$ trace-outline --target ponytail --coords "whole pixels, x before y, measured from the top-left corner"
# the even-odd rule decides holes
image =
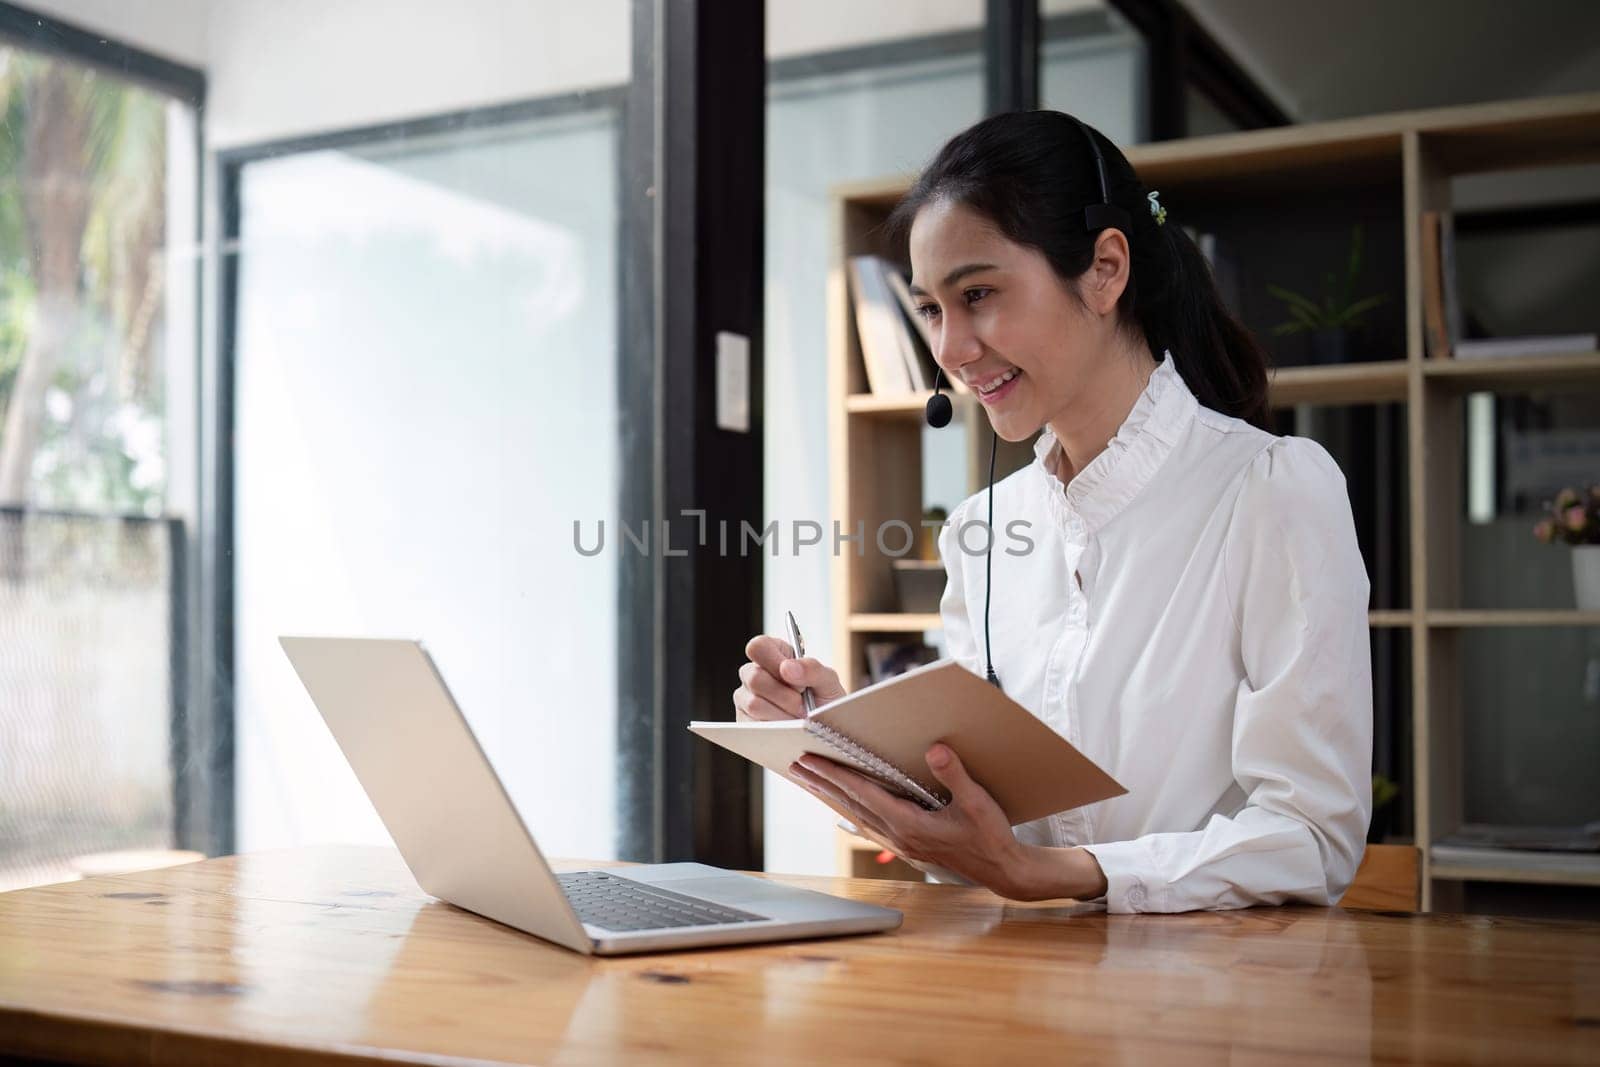
[[[1073,282],[1091,266],[1096,232],[1084,230],[1083,208],[1102,199],[1093,156],[1079,129],[1088,130],[1102,151],[1109,199],[1129,214],[1130,276],[1117,306],[1123,325],[1139,330],[1155,358],[1170,350],[1179,374],[1202,405],[1266,429],[1268,422],[1266,355],[1257,341],[1222,303],[1207,262],[1182,228],[1152,213],[1154,203],[1121,151],[1102,135],[1059,111],[1010,112],[983,120],[948,141],[892,213],[889,227],[898,234],[906,233],[920,208],[942,199],[961,204],[990,220],[1010,241],[1039,249],[1062,279]]]

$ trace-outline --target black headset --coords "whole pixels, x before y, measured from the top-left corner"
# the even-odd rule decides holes
[[[1128,212],[1110,201],[1104,158],[1097,142],[1088,127],[1075,117],[1067,116],[1079,127],[1088,143],[1092,154],[1101,197],[1100,202],[1086,205],[1082,211],[1086,233],[1093,234],[1105,228],[1116,228],[1131,237],[1131,220]],[[987,681],[999,688],[1001,684],[993,667],[989,620],[992,595],[992,553],[994,541],[993,490],[998,438],[997,432],[991,426],[991,447],[988,469],[987,503],[988,511],[987,521],[989,538],[986,550],[986,581],[984,615],[984,637]],[[936,429],[946,427],[952,420],[953,410],[950,398],[941,392],[943,373],[942,367],[937,367],[934,393],[925,407],[925,418],[928,425]]]

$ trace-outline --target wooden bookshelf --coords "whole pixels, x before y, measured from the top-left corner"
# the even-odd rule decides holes
[[[873,418],[906,419],[917,421],[923,419],[926,405],[932,394],[931,390],[899,396],[879,396],[872,394],[851,394],[846,397],[846,410],[852,415]]]
[[[1278,368],[1271,371],[1269,399],[1274,408],[1285,408],[1301,404],[1338,405],[1395,402],[1405,402],[1408,388],[1408,365],[1403,359],[1337,365]]]
[[[1452,176],[1557,163],[1600,162],[1600,93],[1405,113],[1132,147],[1126,154],[1147,184],[1175,204],[1340,204],[1357,212],[1372,203],[1386,232],[1369,228],[1370,248],[1391,248],[1399,303],[1394,334],[1345,365],[1279,367],[1270,379],[1272,406],[1400,405],[1404,414],[1406,534],[1397,549],[1408,564],[1403,607],[1372,610],[1370,625],[1409,644],[1409,720],[1413,838],[1422,846],[1424,907],[1456,907],[1464,880],[1600,886],[1600,864],[1583,859],[1487,849],[1471,863],[1433,858],[1430,846],[1462,825],[1464,802],[1460,687],[1461,634],[1478,628],[1600,626],[1600,613],[1565,610],[1468,610],[1460,607],[1464,397],[1470,393],[1600,388],[1600,356],[1595,353],[1457,361],[1425,358],[1423,335],[1421,220],[1424,211],[1449,211]],[[839,187],[834,193],[834,263],[828,287],[832,513],[846,526],[920,517],[921,417],[927,394],[880,398],[869,392],[846,292],[846,257],[863,252],[886,254],[879,226],[912,180],[904,175]],[[888,560],[869,546],[863,555],[840,554],[832,571],[834,661],[848,680],[861,674],[866,642],[939,629],[939,616],[897,612]],[[988,438],[971,432],[967,463],[969,491],[980,489]],[[1017,446],[1002,452],[1002,474],[1032,460],[1031,446]],[[841,862],[854,871],[852,853],[877,847],[841,834]],[[982,425],[983,416],[969,398],[956,398],[967,426]]]
[[[941,616],[937,613],[868,613],[852,614],[848,620],[848,628],[855,633],[920,633],[940,629],[942,625]]]
[[[1457,360],[1452,359],[1430,360],[1423,365],[1424,378],[1448,390],[1461,392],[1478,391],[1516,392],[1577,387],[1594,387],[1600,384],[1600,353],[1588,352],[1556,355]]]
[[[1414,614],[1406,610],[1382,610],[1377,609],[1369,611],[1369,626],[1373,628],[1408,628],[1414,624]]]
[[[1566,885],[1600,886],[1600,855],[1581,853],[1544,852],[1494,848],[1454,848],[1431,858],[1432,877],[1453,882],[1482,881]]]
[[[1436,610],[1426,612],[1427,627],[1437,629],[1489,628],[1504,627],[1600,627],[1600,612],[1568,610]]]

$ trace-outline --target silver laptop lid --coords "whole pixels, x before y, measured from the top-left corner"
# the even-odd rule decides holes
[[[592,952],[594,946],[424,648],[418,641],[285,636],[279,641],[421,888],[438,898],[584,953]]]

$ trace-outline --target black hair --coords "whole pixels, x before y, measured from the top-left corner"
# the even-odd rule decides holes
[[[1123,324],[1139,328],[1155,359],[1170,349],[1181,377],[1203,406],[1268,428],[1267,359],[1259,343],[1222,303],[1206,260],[1174,219],[1160,225],[1152,215],[1145,188],[1121,151],[1108,138],[1068,115],[1054,111],[1008,112],[984,119],[948,141],[895,208],[889,220],[890,231],[904,237],[920,208],[942,200],[958,203],[987,218],[1008,240],[1040,250],[1060,278],[1072,282],[1091,266],[1097,230],[1086,229],[1084,208],[1101,202],[1101,182],[1086,134],[1095,139],[1104,161],[1106,194],[1129,216],[1130,277],[1117,305]]]

